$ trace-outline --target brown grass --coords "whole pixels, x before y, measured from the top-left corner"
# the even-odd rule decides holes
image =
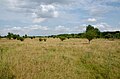
[[[0,42],[0,68],[0,79],[120,79],[120,40],[108,41],[110,40],[100,39],[96,39],[91,41],[91,44],[88,44],[86,39],[68,39],[64,41],[60,41],[59,39],[54,39],[50,38],[45,42],[39,42],[38,38],[34,39],[26,39],[22,42],[17,40],[13,40],[1,39]]]

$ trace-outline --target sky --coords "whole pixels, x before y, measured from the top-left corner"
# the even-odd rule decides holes
[[[74,33],[78,33],[85,32],[86,26],[90,24],[97,28],[101,31],[120,31],[120,0],[0,0],[0,35],[7,35],[8,32],[11,32],[16,34],[25,35],[25,34],[32,35],[52,35],[61,34],[68,33],[66,34]]]

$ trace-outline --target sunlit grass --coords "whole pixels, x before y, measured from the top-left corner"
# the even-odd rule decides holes
[[[88,40],[84,39],[68,39],[63,41],[59,41],[61,40],[56,38],[55,39],[51,38],[48,38],[46,42],[40,42],[38,38],[34,39],[26,39],[23,41],[2,39],[0,41],[0,59],[1,57],[0,64],[0,79],[120,79],[120,40],[108,41],[110,40],[100,39],[96,39],[91,41],[91,44],[88,44]],[[2,75],[5,74],[4,76]]]

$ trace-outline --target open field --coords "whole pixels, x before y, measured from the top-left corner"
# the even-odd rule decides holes
[[[26,39],[22,42],[17,40],[13,40],[1,39],[0,42],[0,79],[120,79],[120,40],[108,41],[110,40],[100,39],[95,39],[91,41],[91,44],[87,44],[88,40],[84,39],[68,39],[64,41],[63,42],[58,39],[56,39],[48,38],[46,42],[39,42],[38,38],[34,39]]]

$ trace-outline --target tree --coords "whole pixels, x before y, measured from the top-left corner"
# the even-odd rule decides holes
[[[1,34],[0,36],[0,40],[2,38]]]
[[[94,28],[95,33],[95,37],[98,38],[100,38],[100,30],[98,28]]]
[[[27,38],[28,37],[26,33],[25,36],[22,37]]]
[[[7,38],[10,39],[13,37],[13,33],[8,32]]]
[[[91,40],[95,38],[99,37],[100,33],[99,29],[97,28],[92,27],[94,26],[89,25],[86,27],[86,31],[85,36],[89,41],[89,44]]]
[[[91,40],[95,38],[95,33],[91,30],[85,33],[85,37],[89,40],[89,44]]]

